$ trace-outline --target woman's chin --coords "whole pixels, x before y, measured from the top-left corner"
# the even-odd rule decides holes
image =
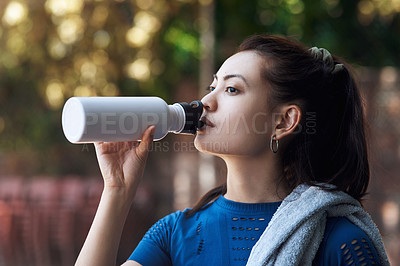
[[[225,154],[229,153],[229,147],[227,142],[218,141],[210,139],[210,136],[205,135],[201,134],[197,134],[194,140],[194,144],[195,148],[201,152],[218,156],[219,155]]]
[[[208,153],[206,149],[204,149],[208,146],[206,144],[205,146],[204,139],[204,135],[200,133],[199,135],[199,133],[197,134],[196,135],[196,136],[194,140],[194,145],[197,150],[201,152]]]

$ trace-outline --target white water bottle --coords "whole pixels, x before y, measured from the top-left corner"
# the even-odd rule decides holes
[[[168,105],[163,99],[156,97],[71,97],[65,104],[62,113],[62,128],[67,139],[72,143],[112,142],[123,141],[139,140],[145,129],[152,125],[156,126],[154,134],[154,140],[159,140],[165,137],[169,132],[195,134],[198,127],[202,126],[200,119],[203,109],[203,104],[199,101],[194,101],[190,104],[186,103],[176,103],[172,105]]]

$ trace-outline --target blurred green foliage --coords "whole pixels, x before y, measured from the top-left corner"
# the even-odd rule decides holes
[[[66,99],[73,96],[157,95],[169,102],[181,99],[174,99],[175,89],[183,78],[197,83],[201,56],[200,27],[205,23],[199,16],[199,10],[206,5],[214,5],[214,21],[215,29],[215,69],[219,66],[225,58],[234,52],[237,46],[246,36],[258,33],[267,33],[293,36],[309,46],[324,47],[355,64],[378,68],[389,65],[398,67],[400,60],[400,0],[263,0],[246,1],[242,0],[222,0],[218,1],[202,0],[130,0],[106,1],[62,0],[3,0],[0,4],[0,165],[15,161],[13,170],[21,172],[24,168],[28,174],[46,173],[51,174],[88,173],[88,163],[95,165],[83,151],[90,150],[85,146],[70,145],[64,138],[60,125],[61,109]]]
[[[392,0],[274,0],[261,0],[250,2],[238,0],[217,1],[216,21],[217,31],[217,48],[221,55],[227,56],[222,50],[227,49],[231,52],[236,47],[225,47],[223,43],[238,43],[247,36],[256,33],[266,33],[290,36],[298,39],[306,45],[323,47],[355,64],[372,67],[399,66],[400,62],[400,1]]]

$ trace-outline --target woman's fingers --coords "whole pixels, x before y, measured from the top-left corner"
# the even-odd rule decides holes
[[[154,138],[155,126],[150,126],[150,127],[146,129],[143,135],[142,140],[139,144],[137,148],[137,153],[140,158],[144,160],[147,155],[147,154],[150,149]]]
[[[95,149],[101,154],[106,154],[118,151],[125,148],[125,149],[129,150],[135,148],[139,149],[139,152],[142,153],[149,150],[153,141],[155,129],[155,126],[151,126],[147,128],[143,134],[142,139],[141,141],[118,142],[98,142],[94,143]]]

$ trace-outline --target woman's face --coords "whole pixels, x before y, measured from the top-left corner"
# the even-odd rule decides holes
[[[197,131],[195,142],[196,148],[201,151],[217,155],[227,154],[232,155],[246,156],[257,155],[267,151],[271,134],[272,114],[268,112],[267,99],[267,92],[269,85],[261,78],[261,68],[265,63],[263,59],[253,51],[244,51],[236,54],[227,59],[216,74],[210,88],[210,92],[201,100],[204,105],[204,109],[202,120],[206,119],[206,125]]]

